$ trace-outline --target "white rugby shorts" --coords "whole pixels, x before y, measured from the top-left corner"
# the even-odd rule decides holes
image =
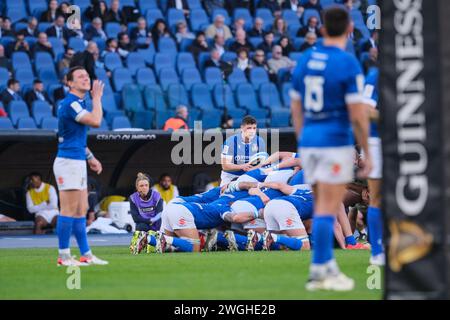
[[[54,162],[53,169],[58,188],[60,191],[69,190],[82,190],[87,189],[87,166],[85,160],[79,160],[64,158],[57,157]]]

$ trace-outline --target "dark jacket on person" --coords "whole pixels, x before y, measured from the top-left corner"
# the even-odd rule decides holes
[[[95,72],[95,60],[92,54],[86,50],[82,52],[78,52],[74,55],[70,64],[70,68],[77,66],[81,66],[85,68],[89,75],[92,81],[93,80],[97,79]]]
[[[25,95],[25,101],[27,104],[30,110],[34,101],[39,100],[39,99],[35,91],[33,90],[29,90]],[[51,104],[51,102],[47,92],[43,91],[41,93],[47,103]]]

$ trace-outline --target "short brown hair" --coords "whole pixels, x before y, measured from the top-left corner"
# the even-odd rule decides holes
[[[76,66],[71,68],[70,69],[67,74],[66,77],[67,81],[73,81],[74,79],[73,75],[75,71],[82,70],[87,70],[84,67],[80,66]]]
[[[324,23],[327,34],[331,37],[338,37],[344,35],[350,23],[350,18],[349,14],[347,10],[340,7],[332,7],[325,10],[324,17]]]
[[[255,118],[252,116],[248,115],[244,117],[241,122],[241,126],[257,124],[257,122]]]

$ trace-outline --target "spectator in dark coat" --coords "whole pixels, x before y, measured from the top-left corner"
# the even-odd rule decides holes
[[[23,99],[21,95],[20,94],[20,86],[19,81],[13,78],[10,78],[7,83],[7,87],[1,94],[1,100],[4,107],[6,107],[13,101],[23,101]]]
[[[63,14],[58,7],[58,1],[56,0],[50,0],[48,5],[48,9],[41,14],[39,21],[42,22],[54,22],[56,19],[58,15],[62,15]]]
[[[53,96],[55,103],[60,100],[65,98],[65,97],[70,90],[70,89],[67,84],[67,79],[65,74],[62,81],[63,85],[62,86],[58,88],[53,91]]]
[[[305,38],[305,42],[300,46],[299,51],[302,52],[307,50],[311,48],[315,48],[317,40],[317,37],[315,33],[311,32],[308,32]]]
[[[163,37],[171,37],[173,38],[166,23],[163,19],[157,19],[151,31],[155,47],[158,48],[158,43],[160,38]]]
[[[27,104],[31,112],[31,109],[34,101],[38,100],[46,102],[51,106],[51,102],[49,97],[47,93],[44,89],[44,86],[41,80],[37,79],[36,78],[33,82],[33,88],[26,93],[25,96],[25,101]]]
[[[263,37],[264,33],[263,25],[264,25],[263,19],[256,17],[254,20],[254,24],[252,28],[248,33],[248,36],[251,37]]]
[[[270,10],[274,13],[275,16],[279,16],[281,12],[281,7],[277,0],[261,0],[258,5],[257,7],[260,8],[266,8]]]
[[[48,40],[47,34],[45,32],[41,32],[40,34],[39,32],[38,40],[34,46],[33,49],[33,57],[35,57],[37,52],[45,52],[49,53],[53,58],[54,56],[54,54],[51,43]]]
[[[185,0],[168,0],[167,4],[167,8],[173,8],[175,9],[182,10],[185,16],[188,17],[189,15],[189,6],[187,1]]]
[[[201,51],[202,52],[209,52],[210,49],[206,40],[205,34],[202,32],[198,32],[194,41],[190,47],[189,45],[189,50],[193,55],[196,61]]]
[[[228,76],[232,71],[232,66],[231,64],[224,61],[220,60],[220,54],[218,50],[213,48],[210,52],[210,59],[209,59],[204,63],[204,67],[205,69],[209,67],[216,67],[220,69],[222,73],[222,78],[227,78]]]
[[[237,53],[240,49],[244,48],[247,52],[253,51],[254,49],[253,45],[248,41],[246,37],[246,33],[244,29],[240,29],[236,31],[235,41],[229,46],[229,50],[234,52]]]
[[[289,56],[290,53],[295,51],[295,49],[287,36],[282,36],[279,41],[278,44],[281,46],[282,50],[282,55],[285,56]]]
[[[53,26],[49,27],[46,31],[48,37],[55,37],[61,39],[64,45],[67,45],[69,38],[76,35],[73,31],[69,30],[65,25],[65,21],[64,16],[60,15],[59,15],[54,22]]]
[[[26,52],[24,53],[30,54],[30,46],[26,40],[23,31],[19,31],[16,36],[16,41],[9,44],[8,48],[7,49],[7,56],[10,57],[12,56],[12,53],[17,52]]]
[[[103,21],[101,22],[105,23],[105,18],[108,11],[108,7],[106,1],[91,0],[91,5],[86,9],[86,13],[85,14],[88,19],[92,21],[95,17],[99,17]]]
[[[103,25],[102,21],[100,17],[96,17],[92,20],[92,24],[87,28],[86,32],[85,39],[89,41],[96,37],[100,38],[106,41],[107,40],[107,36],[104,30],[103,29]]]
[[[11,69],[11,64],[9,60],[5,55],[5,50],[3,45],[0,45],[0,68],[4,68],[8,70],[10,73]]]
[[[115,22],[124,25],[127,23],[127,19],[123,12],[119,8],[119,4],[120,6],[119,0],[112,0],[110,6],[110,8],[105,15],[104,22],[106,23],[111,22]]]
[[[95,72],[95,63],[94,54],[98,52],[98,48],[96,43],[92,41],[90,41],[87,46],[85,51],[76,53],[73,58],[70,65],[70,69],[76,66],[81,66],[85,68],[89,75],[92,81],[93,80],[97,79]]]
[[[133,44],[137,47],[143,48],[147,48],[152,42],[152,34],[147,25],[146,19],[144,17],[140,17],[137,22],[137,27],[136,27],[131,30],[130,37]],[[139,44],[136,42],[140,39],[141,39],[145,40]]]
[[[318,27],[318,21],[317,17],[311,16],[308,20],[307,26],[305,26],[299,29],[297,33],[297,37],[305,37],[308,32],[314,32],[318,38],[322,37],[322,36]]]
[[[320,0],[310,0],[304,5],[304,9],[314,9],[320,13],[318,14],[322,14],[323,9],[320,3]]]
[[[37,37],[39,32],[38,31],[37,27],[38,23],[37,19],[34,17],[30,17],[28,20],[27,26],[26,28],[22,30],[26,38],[27,37]]]
[[[274,35],[272,31],[267,31],[264,36],[264,40],[257,48],[262,50],[267,54],[271,52],[274,45],[275,45],[274,40]]]

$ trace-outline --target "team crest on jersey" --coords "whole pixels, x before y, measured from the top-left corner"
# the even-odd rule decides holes
[[[182,226],[186,225],[186,220],[184,218],[180,218],[178,222],[179,225]]]

